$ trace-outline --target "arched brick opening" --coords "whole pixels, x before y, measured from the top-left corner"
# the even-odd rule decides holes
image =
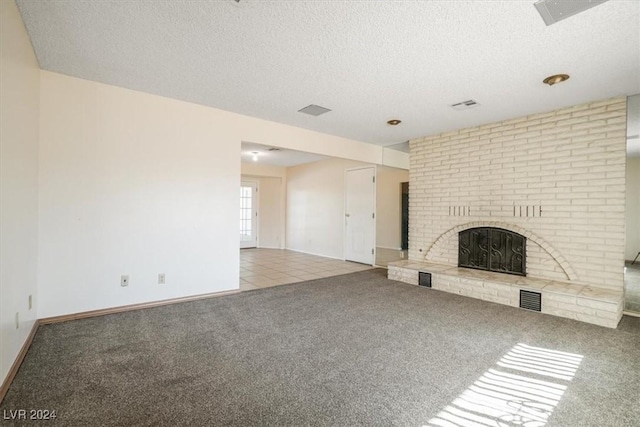
[[[575,272],[567,260],[554,248],[545,240],[528,230],[516,225],[502,222],[492,221],[475,221],[456,226],[450,229],[438,237],[436,240],[426,252],[425,256],[425,260],[429,260],[432,254],[438,252],[443,244],[449,239],[457,236],[459,232],[470,228],[485,227],[495,227],[505,229],[522,235],[538,245],[552,257],[559,265],[570,280],[577,280],[578,278]]]

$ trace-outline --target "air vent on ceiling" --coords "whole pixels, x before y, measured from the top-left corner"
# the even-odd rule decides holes
[[[520,290],[520,305],[519,303],[520,308],[541,312],[541,294],[537,292],[526,291],[524,290]]]
[[[608,0],[573,0],[569,1],[563,0],[540,0],[533,4],[535,6],[547,26],[582,12],[607,1]]]
[[[267,150],[268,151],[272,152],[277,151],[281,151],[281,149],[276,147],[272,147]]]
[[[451,107],[456,110],[464,110],[476,107],[480,105],[476,101],[472,100],[468,100],[466,101],[461,102],[454,104],[452,104]]]
[[[299,112],[315,116],[319,116],[326,113],[331,111],[332,110],[316,105],[312,104],[310,105],[299,110],[298,109]]]

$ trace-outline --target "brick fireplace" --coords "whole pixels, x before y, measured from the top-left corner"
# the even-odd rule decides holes
[[[465,279],[465,271],[472,278],[484,273],[457,267],[460,260],[460,232],[471,229],[496,228],[524,237],[523,252],[526,256],[526,278],[498,279],[509,284],[537,282],[540,289],[550,285],[567,290],[564,294],[549,294],[549,298],[543,298],[543,312],[554,314],[611,326],[618,321],[622,311],[616,308],[616,318],[600,323],[596,309],[568,307],[574,311],[561,311],[576,302],[582,292],[605,296],[601,302],[612,303],[622,298],[624,257],[625,217],[626,98],[616,98],[418,139],[410,141],[410,158],[409,259],[389,268],[390,277],[399,278],[408,264],[425,263],[433,270],[453,272],[449,268],[456,268],[456,278]],[[489,284],[494,273],[488,271],[482,282]]]
[[[458,233],[458,266],[468,268],[526,276],[526,237],[520,234],[497,227],[479,227],[463,230]]]

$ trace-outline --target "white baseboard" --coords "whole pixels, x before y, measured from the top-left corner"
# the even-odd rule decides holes
[[[625,311],[623,311],[623,315],[626,315],[634,317],[640,317],[640,313]]]
[[[345,261],[345,259],[343,258],[336,257],[323,254],[321,254],[305,251],[295,249],[287,248],[285,249],[294,252],[300,253],[317,256],[327,258]]]

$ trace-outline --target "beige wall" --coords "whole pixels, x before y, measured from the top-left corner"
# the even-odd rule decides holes
[[[401,183],[409,181],[409,170],[393,168],[384,166],[378,166],[376,174],[376,246],[391,249],[400,249],[401,245]]]
[[[625,258],[628,260],[633,260],[640,250],[640,157],[627,158],[626,181],[626,243]]]
[[[242,162],[241,167],[243,179],[253,180],[257,182],[259,187],[258,195],[259,205],[258,234],[258,246],[265,248],[275,248],[284,249],[286,240],[285,236],[286,208],[286,168],[282,167],[250,162]]]
[[[285,240],[282,234],[284,227],[284,213],[282,204],[285,198],[282,192],[282,178],[261,177],[258,184],[259,192],[258,243],[258,247],[263,248],[274,248],[279,249],[284,248],[284,244]]]
[[[4,380],[33,325],[36,318],[38,299],[37,289],[38,183],[38,128],[39,94],[39,67],[18,10],[13,0],[2,0],[0,4],[0,212],[1,257],[0,262],[0,381]],[[28,301],[29,294],[33,296],[33,308],[29,310]],[[15,313],[19,313],[19,329],[15,324]]]
[[[361,162],[353,162],[340,159],[331,159],[288,168],[284,168],[254,163],[242,162],[243,177],[258,182],[260,187],[259,196],[260,205],[259,226],[259,247],[278,247],[275,233],[277,224],[286,224],[286,229],[282,233],[283,237],[292,232],[289,238],[289,249],[312,253],[322,253],[335,258],[343,258],[344,220],[344,174],[346,169],[366,165]],[[378,166],[377,171],[376,216],[377,246],[399,249],[400,245],[401,211],[401,192],[400,183],[408,181],[409,174],[407,170],[383,166]],[[282,204],[285,209],[279,211],[274,201],[278,196],[277,182],[285,183],[293,179],[282,192],[283,199],[295,204],[288,211],[290,216],[295,209],[298,213],[302,211],[310,218],[310,210],[320,209],[319,215],[309,223],[300,218],[288,216],[289,224],[284,215],[287,203]],[[303,207],[300,201],[302,197],[307,197],[313,207]],[[326,201],[325,206],[316,205],[318,197]],[[323,232],[314,233],[312,229],[327,230],[327,235]],[[332,212],[331,216],[321,215],[320,212]],[[317,244],[303,243],[310,238]],[[290,191],[296,192],[291,196]]]
[[[286,245],[287,249],[334,258],[344,259],[344,225],[345,169],[367,165],[366,163],[340,159],[329,159],[298,166],[287,169],[287,208]]]
[[[46,72],[41,72],[41,89],[39,291],[40,299],[39,316],[43,317],[234,289],[238,287],[238,229],[238,189],[240,185],[240,140],[226,127],[222,118],[209,108]],[[120,275],[130,275],[129,287],[120,287]],[[166,285],[157,285],[158,273],[166,274]]]
[[[241,170],[243,175],[252,176],[277,177],[282,178],[286,178],[286,168],[282,167],[251,162],[241,162]]]
[[[358,159],[382,160],[382,148],[371,145],[184,102],[43,71],[41,75],[40,164],[39,315],[43,317],[238,288],[238,253],[230,249],[239,247],[237,232],[238,194],[241,173],[240,141],[252,141],[323,154],[337,154]],[[122,274],[130,275],[130,287],[119,287]],[[157,285],[158,273],[166,273],[166,285]]]
[[[410,197],[410,259],[419,260],[424,258],[457,266],[457,233],[444,234],[453,227],[491,221],[513,225],[531,234],[527,246],[527,271],[530,276],[557,279],[572,279],[582,283],[622,290],[625,231],[625,198],[626,98],[617,98],[452,132],[411,141]]]

